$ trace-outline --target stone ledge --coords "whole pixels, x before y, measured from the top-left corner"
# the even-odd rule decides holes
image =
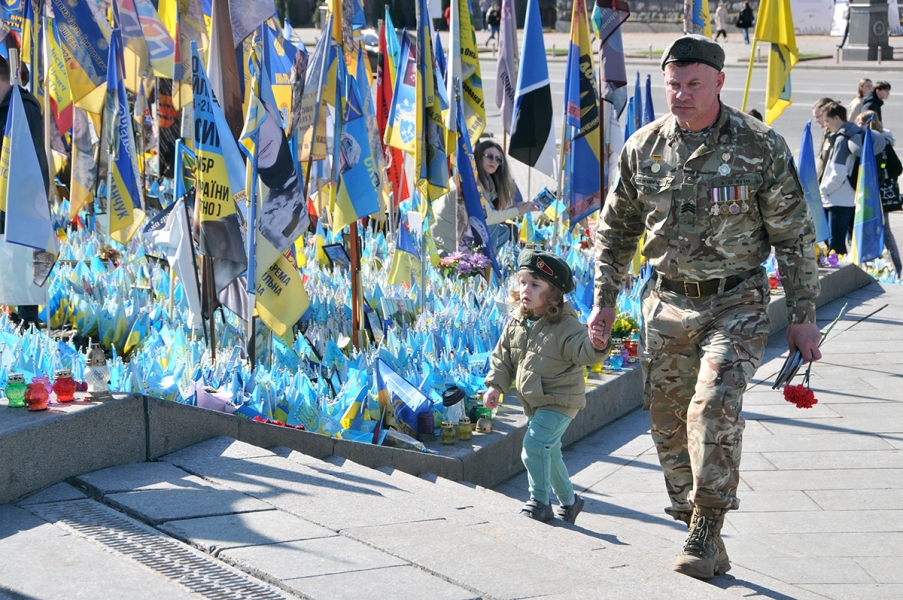
[[[465,481],[491,488],[523,470],[520,457],[525,421],[522,411],[508,399],[490,434],[475,434],[469,443],[459,441],[450,447],[433,440],[426,445],[443,453],[439,455],[333,439],[322,435],[251,421],[243,418],[140,395],[118,395],[115,400],[102,404],[53,405],[51,410],[37,414],[0,405],[0,505],[77,475],[116,465],[151,460],[217,436],[227,436],[262,448],[284,446],[319,459],[337,455],[368,467],[389,467],[414,475],[430,473],[455,481]],[[587,393],[587,407],[579,413],[562,440],[568,446],[642,406],[642,378],[639,368],[617,375],[591,376]],[[819,307],[875,280],[855,266],[849,265],[838,269],[822,269]],[[773,297],[769,307],[773,335],[787,326],[787,310],[782,296]]]

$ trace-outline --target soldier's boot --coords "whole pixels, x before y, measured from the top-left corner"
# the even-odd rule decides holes
[[[682,551],[677,557],[674,564],[674,571],[699,579],[709,579],[718,574],[726,573],[730,568],[728,556],[720,534],[726,510],[715,508],[696,506],[692,514],[689,534],[686,540]]]

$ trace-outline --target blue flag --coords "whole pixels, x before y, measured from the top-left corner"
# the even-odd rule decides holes
[[[651,75],[647,74],[645,82],[645,94],[643,104],[643,112],[641,125],[644,126],[654,121],[655,120],[655,116],[652,97],[651,82]]]
[[[811,120],[805,124],[799,157],[798,172],[806,200],[813,218],[816,233],[815,242],[821,242],[826,240],[830,237],[825,210],[821,200],[818,183],[811,130]]]
[[[464,239],[458,241],[458,246],[464,245],[483,254],[490,260],[497,277],[501,280],[501,273],[498,265],[494,246],[490,237],[481,198],[482,195],[476,181],[476,166],[468,135],[459,135],[458,139],[457,158],[456,162],[459,170],[461,189],[468,218],[468,223]],[[458,110],[458,123],[459,131],[465,131],[462,111],[459,103]]]
[[[855,211],[851,249],[850,253],[852,262],[858,265],[876,258],[882,254],[884,247],[884,216],[879,191],[876,159],[874,154],[871,130],[868,125],[864,129],[864,140],[855,198]]]

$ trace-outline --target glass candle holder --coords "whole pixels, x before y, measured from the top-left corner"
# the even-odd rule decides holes
[[[11,408],[21,408],[27,406],[24,400],[26,388],[24,377],[21,373],[9,373],[7,379],[7,385],[5,389],[5,393],[8,400],[8,406]]]
[[[610,352],[609,359],[609,368],[612,370],[620,370],[623,365],[623,361],[620,350],[615,349]]]
[[[84,373],[84,377],[87,384],[87,399],[91,401],[103,401],[113,399],[109,391],[109,370],[106,365],[106,361],[103,349],[95,345],[89,352]]]
[[[465,417],[458,421],[457,431],[459,439],[463,441],[467,441],[471,439],[472,431],[472,424],[469,418]]]
[[[455,427],[451,421],[443,421],[440,428],[440,439],[442,444],[449,445],[455,443]]]
[[[33,381],[27,385],[24,395],[24,400],[29,411],[41,411],[47,409],[47,403],[49,396],[47,389],[43,382],[39,381]]]
[[[63,403],[70,402],[74,399],[74,395],[76,390],[76,383],[72,377],[71,371],[67,369],[61,369],[56,372],[52,389],[56,395],[57,401]]]

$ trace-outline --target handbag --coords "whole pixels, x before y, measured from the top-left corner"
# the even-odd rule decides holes
[[[897,180],[887,180],[880,184],[879,190],[883,209],[885,213],[890,212],[903,210],[903,200],[901,198]]]

